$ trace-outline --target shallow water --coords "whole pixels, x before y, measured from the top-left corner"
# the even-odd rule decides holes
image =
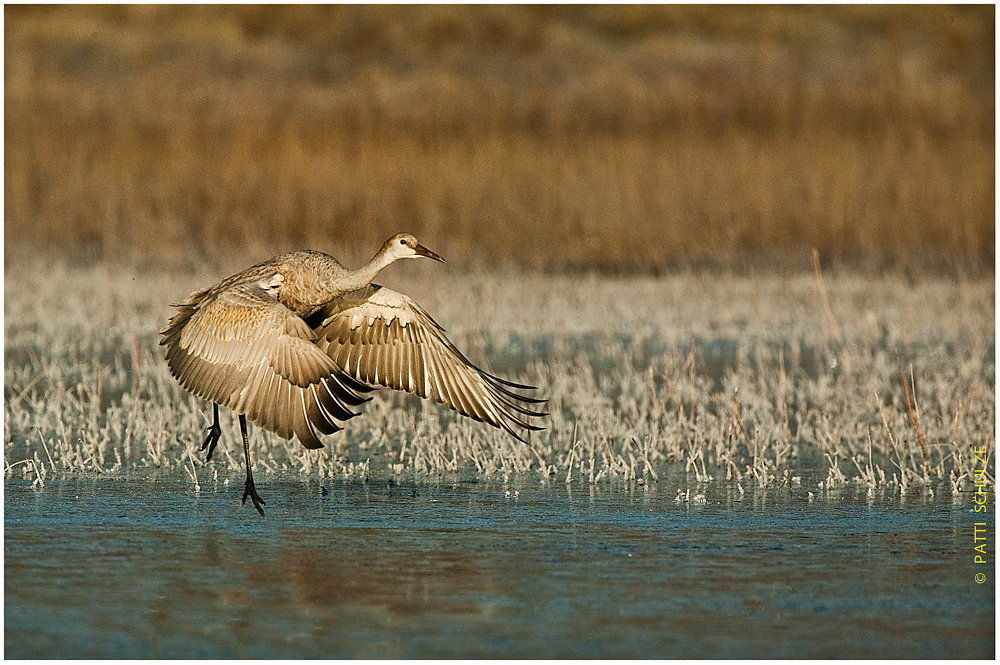
[[[990,658],[994,652],[994,568],[986,568],[987,584],[975,584],[971,533],[976,514],[947,500],[906,504],[899,501],[806,500],[803,494],[707,495],[704,503],[677,502],[666,487],[579,490],[558,486],[479,484],[392,486],[382,483],[258,482],[268,506],[266,519],[238,503],[243,488],[221,484],[194,491],[189,483],[101,480],[49,481],[42,490],[16,480],[5,481],[5,657],[603,657],[607,658],[694,657],[935,657]]]

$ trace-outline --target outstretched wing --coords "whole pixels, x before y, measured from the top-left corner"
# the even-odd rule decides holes
[[[183,387],[196,395],[245,415],[254,423],[285,438],[295,435],[306,448],[322,448],[317,433],[329,434],[340,429],[342,422],[357,414],[349,409],[367,400],[357,394],[371,389],[344,375],[334,361],[314,345],[315,334],[303,321],[255,282],[233,284],[215,295],[205,291],[192,294],[161,333],[170,370]]]
[[[514,391],[535,390],[531,387],[506,381],[477,368],[447,339],[442,328],[418,305],[405,295],[377,285],[370,285],[334,299],[309,320],[316,321],[316,346],[327,353],[345,372],[358,381],[405,391],[436,400],[465,415],[503,429],[518,439],[523,440],[516,429],[537,430],[542,428],[531,424],[527,418],[541,417],[547,414],[531,410],[530,405],[545,402]]]

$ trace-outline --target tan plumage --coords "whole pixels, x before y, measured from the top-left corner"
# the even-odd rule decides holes
[[[262,515],[261,502],[253,486],[244,418],[286,439],[295,436],[306,448],[321,448],[320,435],[336,432],[367,398],[362,395],[381,386],[426,396],[474,419],[499,427],[523,441],[519,431],[541,429],[529,420],[546,415],[529,407],[542,401],[517,392],[533,388],[505,381],[474,366],[446,337],[442,328],[416,303],[403,294],[371,283],[377,272],[397,259],[424,257],[443,260],[406,233],[391,237],[364,268],[349,272],[331,256],[313,251],[296,252],[273,258],[189,296],[161,334],[169,368],[185,389],[213,403],[215,418],[204,445],[210,458],[219,437],[218,404],[239,413],[247,466],[246,492]]]
[[[327,354],[351,377],[369,385],[378,385],[417,394],[447,405],[465,415],[504,429],[520,439],[515,427],[534,429],[523,416],[540,416],[520,403],[536,401],[514,392],[509,388],[529,388],[502,380],[476,367],[445,337],[443,329],[418,305],[405,295],[377,285],[371,285],[335,299],[320,310],[321,321],[316,329],[316,346]]]

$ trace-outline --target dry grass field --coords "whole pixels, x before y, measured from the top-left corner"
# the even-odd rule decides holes
[[[196,454],[209,412],[169,376],[156,335],[172,313],[167,304],[280,251],[305,247],[327,251],[356,268],[392,233],[409,230],[450,263],[387,269],[385,281],[422,302],[473,360],[509,378],[537,384],[550,400],[549,427],[526,446],[435,406],[384,394],[318,453],[255,430],[251,440],[261,483],[283,470],[304,477],[509,478],[576,483],[648,483],[677,472],[688,488],[717,480],[730,490],[797,486],[816,491],[853,485],[904,496],[908,488],[960,492],[971,487],[975,447],[995,449],[994,143],[994,10],[993,6],[711,7],[346,6],[342,7],[5,6],[5,294],[4,432],[6,477],[25,475],[41,484],[58,474],[158,474],[239,479],[241,460],[231,413],[216,460],[208,467]]]
[[[994,245],[994,7],[990,6],[765,7],[653,6],[101,7],[5,6],[5,253],[44,246],[100,257],[259,254],[309,245],[358,261],[390,233],[406,229],[452,260],[558,271],[661,272],[675,267],[773,265],[808,269],[811,248],[818,248],[824,261],[863,267],[975,271],[992,268]]]
[[[475,361],[504,376],[537,385],[549,400],[545,431],[533,433],[527,446],[498,431],[411,396],[383,391],[320,450],[310,451],[251,426],[257,480],[349,478],[426,482],[485,480],[611,487],[656,483],[671,488],[822,492],[853,488],[900,497],[914,491],[954,493],[955,501],[970,500],[975,470],[984,468],[972,450],[988,450],[987,478],[994,476],[995,405],[994,295],[992,279],[923,278],[795,275],[718,276],[701,272],[667,276],[589,277],[474,272],[436,263],[423,269],[409,265],[387,270],[385,284],[408,291],[448,328],[450,337]],[[201,266],[186,273],[140,265],[78,264],[34,258],[7,265],[4,430],[6,475],[37,481],[82,474],[132,478],[162,477],[237,483],[244,469],[235,417],[224,409],[222,443],[210,465],[198,451],[211,416],[208,405],[183,391],[167,370],[156,333],[171,313],[166,302],[217,277],[216,268]]]

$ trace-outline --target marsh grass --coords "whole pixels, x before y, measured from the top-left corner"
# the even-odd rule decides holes
[[[405,228],[451,259],[550,270],[661,271],[679,266],[769,264],[808,268],[809,248],[817,247],[825,260],[857,266],[989,270],[994,246],[994,10],[992,6],[770,7],[391,7],[105,7],[5,7],[5,229],[8,246],[63,246],[112,258],[128,255],[211,255],[220,248],[247,253],[314,247],[361,260],[384,238]]]
[[[398,482],[477,480],[593,486],[675,483],[696,498],[713,486],[743,491],[779,488],[814,493],[860,488],[870,492],[960,492],[971,488],[977,446],[991,450],[989,477],[994,477],[994,298],[992,281],[824,273],[825,307],[815,273],[727,276],[680,273],[665,277],[579,278],[511,273],[459,273],[448,264],[438,270],[408,269],[405,290],[432,312],[470,357],[502,375],[537,385],[549,399],[548,430],[531,435],[529,446],[431,403],[383,390],[320,451],[308,451],[251,426],[251,447],[258,477],[393,479]],[[235,418],[225,412],[223,441],[210,465],[197,453],[210,419],[208,406],[183,391],[168,373],[156,335],[172,312],[165,304],[229,272],[216,266],[77,264],[27,255],[7,261],[5,287],[5,474],[38,482],[70,474],[187,478],[194,484],[241,479],[243,464]],[[389,270],[384,281],[391,287],[403,272]]]

